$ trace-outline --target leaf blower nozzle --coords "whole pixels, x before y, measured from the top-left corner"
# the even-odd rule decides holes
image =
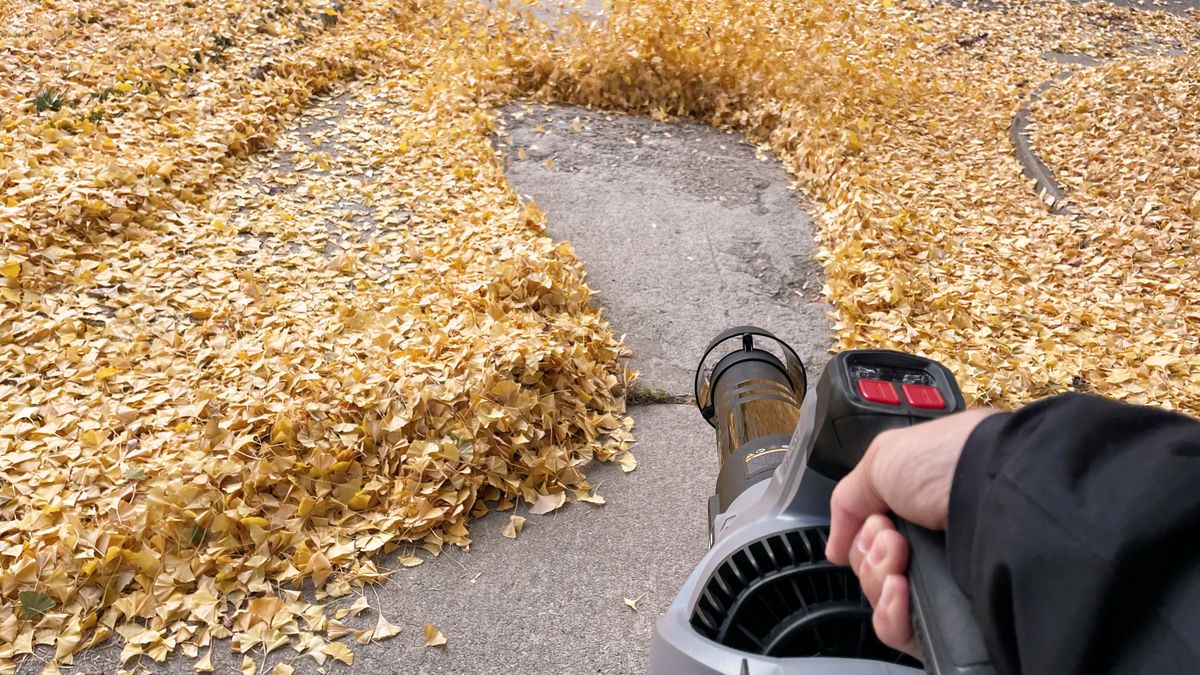
[[[807,379],[804,365],[791,347],[766,330],[748,326],[739,326],[724,331],[710,342],[698,366],[695,377],[695,400],[706,421],[717,430],[720,466],[716,492],[709,505],[709,526],[716,515],[724,511],[750,486],[770,476],[786,455],[789,443],[797,426],[807,387]]]

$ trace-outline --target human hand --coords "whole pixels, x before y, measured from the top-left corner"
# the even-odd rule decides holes
[[[905,573],[908,561],[908,545],[886,514],[890,511],[912,523],[936,530],[945,529],[951,487],[957,461],[970,434],[983,419],[997,411],[977,408],[910,427],[886,431],[876,437],[856,467],[836,485],[831,500],[831,532],[826,551],[827,559],[836,564],[849,564],[859,578],[865,594],[874,608],[873,625],[883,643],[919,657],[910,618],[908,583]]]

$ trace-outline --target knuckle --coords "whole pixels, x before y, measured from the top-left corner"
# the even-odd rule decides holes
[[[844,502],[847,489],[845,479],[837,483],[834,488],[831,495],[831,504],[835,506],[839,506]]]

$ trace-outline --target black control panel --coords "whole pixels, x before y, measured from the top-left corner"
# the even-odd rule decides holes
[[[839,353],[827,365],[817,386],[817,432],[809,449],[808,466],[829,478],[837,481],[855,466],[875,436],[885,430],[907,426],[964,409],[965,403],[956,381],[949,370],[936,361],[900,352],[881,350],[856,350]]]

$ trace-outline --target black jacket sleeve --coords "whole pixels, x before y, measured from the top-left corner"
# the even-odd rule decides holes
[[[985,419],[972,433],[957,466],[951,493],[947,533],[948,554],[955,579],[970,599],[994,663],[1001,674],[1200,673],[1200,422],[1179,414],[1070,393]]]

